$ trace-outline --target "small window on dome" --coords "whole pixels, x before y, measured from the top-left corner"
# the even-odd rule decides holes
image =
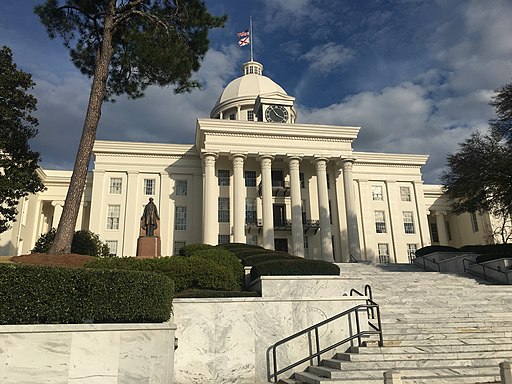
[[[254,73],[254,68],[255,67],[251,66],[249,68],[249,73],[252,73],[250,74]]]
[[[247,120],[250,121],[254,121],[254,111],[250,110],[251,111],[247,111]]]
[[[229,116],[229,120],[235,120],[235,114],[230,114]]]

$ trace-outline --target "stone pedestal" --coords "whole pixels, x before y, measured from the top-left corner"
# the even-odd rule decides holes
[[[142,236],[138,238],[137,245],[137,252],[136,256],[143,258],[152,258],[161,256],[161,242],[160,237],[156,236]]]

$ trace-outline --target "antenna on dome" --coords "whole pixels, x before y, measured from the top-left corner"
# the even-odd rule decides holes
[[[254,61],[253,54],[253,48],[254,40],[253,31],[252,16],[250,16],[250,43],[251,41],[250,48],[250,57],[251,61]]]

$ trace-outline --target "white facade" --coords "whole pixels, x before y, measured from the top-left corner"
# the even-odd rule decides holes
[[[195,145],[97,141],[94,147],[94,167],[87,182],[77,228],[86,228],[99,234],[117,256],[134,256],[140,229],[140,217],[149,197],[154,198],[161,217],[159,230],[163,255],[172,255],[185,244],[196,243],[247,242],[309,258],[347,262],[351,258],[385,262],[407,262],[415,249],[434,243],[456,246],[489,242],[492,228],[488,215],[452,215],[450,206],[439,186],[423,185],[421,169],[428,157],[423,155],[353,152],[352,144],[359,134],[360,127],[299,124],[293,98],[269,78],[262,75],[263,67],[257,61],[244,64],[243,75],[228,84],[211,112],[211,117],[197,119]],[[0,235],[0,254],[9,255],[28,253],[41,233],[57,226],[71,172],[57,171],[41,171],[47,191],[30,196],[21,202],[19,219],[9,231]]]

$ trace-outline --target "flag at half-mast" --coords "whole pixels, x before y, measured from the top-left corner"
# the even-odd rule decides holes
[[[237,33],[238,39],[239,37],[239,41],[238,43],[240,47],[242,47],[250,44],[250,32],[248,28],[247,30],[243,31]]]

